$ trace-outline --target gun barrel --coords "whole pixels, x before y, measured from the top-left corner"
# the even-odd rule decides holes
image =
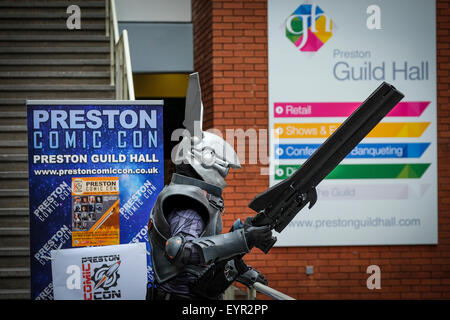
[[[317,186],[357,145],[395,106],[404,96],[390,84],[383,82],[338,128],[304,163],[291,177],[273,186],[255,197],[253,201],[249,204],[249,207],[259,213],[264,211],[263,216],[255,217],[259,225],[267,223],[269,221],[281,221],[276,223],[279,227],[274,229],[281,231],[294,216],[290,215],[289,221],[276,215],[279,209],[293,211],[293,208],[286,208],[286,203],[294,203],[285,197],[292,197],[293,193],[297,194],[306,193]],[[297,207],[297,212],[305,205]],[[277,203],[281,202],[280,206]]]
[[[384,82],[373,94],[366,99],[355,112],[342,123],[339,127],[306,161],[294,175],[293,180],[297,180],[296,176],[302,179],[302,187],[306,188],[305,191],[318,185],[357,145],[386,115],[403,98],[403,94],[398,91],[391,85]]]

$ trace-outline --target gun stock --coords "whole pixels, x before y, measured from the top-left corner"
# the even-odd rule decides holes
[[[250,202],[249,207],[257,213],[251,223],[256,226],[268,225],[280,233],[300,211],[309,203],[309,209],[313,206],[317,199],[316,187],[357,145],[395,106],[404,96],[403,94],[390,84],[383,82],[338,128],[303,164],[291,177],[282,181],[259,194]],[[266,246],[263,251],[267,253],[277,240],[273,238],[271,243]]]

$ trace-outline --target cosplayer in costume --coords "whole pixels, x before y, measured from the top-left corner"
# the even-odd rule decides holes
[[[266,284],[264,276],[244,263],[242,257],[254,247],[263,248],[272,238],[272,232],[269,227],[255,227],[251,225],[249,217],[243,224],[238,219],[229,232],[222,234],[222,221],[221,216],[224,210],[222,192],[226,185],[225,179],[230,168],[240,168],[239,160],[233,148],[219,136],[202,130],[203,108],[198,73],[190,74],[189,86],[187,94],[184,125],[186,129],[181,142],[174,148],[172,159],[175,163],[175,172],[170,183],[161,191],[152,210],[149,223],[149,234],[154,275],[154,282],[148,292],[148,299],[156,300],[203,299],[220,299],[225,290],[236,280],[249,286],[256,281]]]

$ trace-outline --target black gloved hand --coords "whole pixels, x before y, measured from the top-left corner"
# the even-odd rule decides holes
[[[247,286],[247,287],[251,287],[255,282],[263,283],[261,284],[267,285],[268,283],[267,279],[265,278],[263,274],[249,266],[249,270],[242,274],[238,276],[236,280],[241,283]]]
[[[255,282],[258,282],[263,284],[267,286],[268,285],[268,281],[262,273],[255,269],[251,269],[257,272],[258,274],[258,275]]]
[[[251,216],[245,220],[244,225],[244,232],[247,243],[247,246],[251,249],[254,247],[261,249],[262,251],[266,244],[272,240],[272,232],[269,226],[256,227],[251,225]]]

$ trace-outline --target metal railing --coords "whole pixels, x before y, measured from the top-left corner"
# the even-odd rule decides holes
[[[256,300],[256,293],[259,292],[277,300],[297,300],[283,293],[263,284],[256,282],[250,287],[247,287],[247,292],[244,291],[233,285],[232,285],[224,292],[223,300]]]
[[[115,4],[115,0],[106,0],[106,36],[110,36],[110,69],[111,85],[115,85],[115,98],[118,100],[135,100],[134,88],[130,54],[128,36],[127,30],[123,30],[119,36],[119,31]]]
[[[256,292],[259,292],[271,297],[277,300],[295,300],[295,299],[285,294],[270,287],[265,285],[258,282],[256,282],[251,286],[253,287],[249,288],[247,294],[248,300],[255,300],[256,298]]]

